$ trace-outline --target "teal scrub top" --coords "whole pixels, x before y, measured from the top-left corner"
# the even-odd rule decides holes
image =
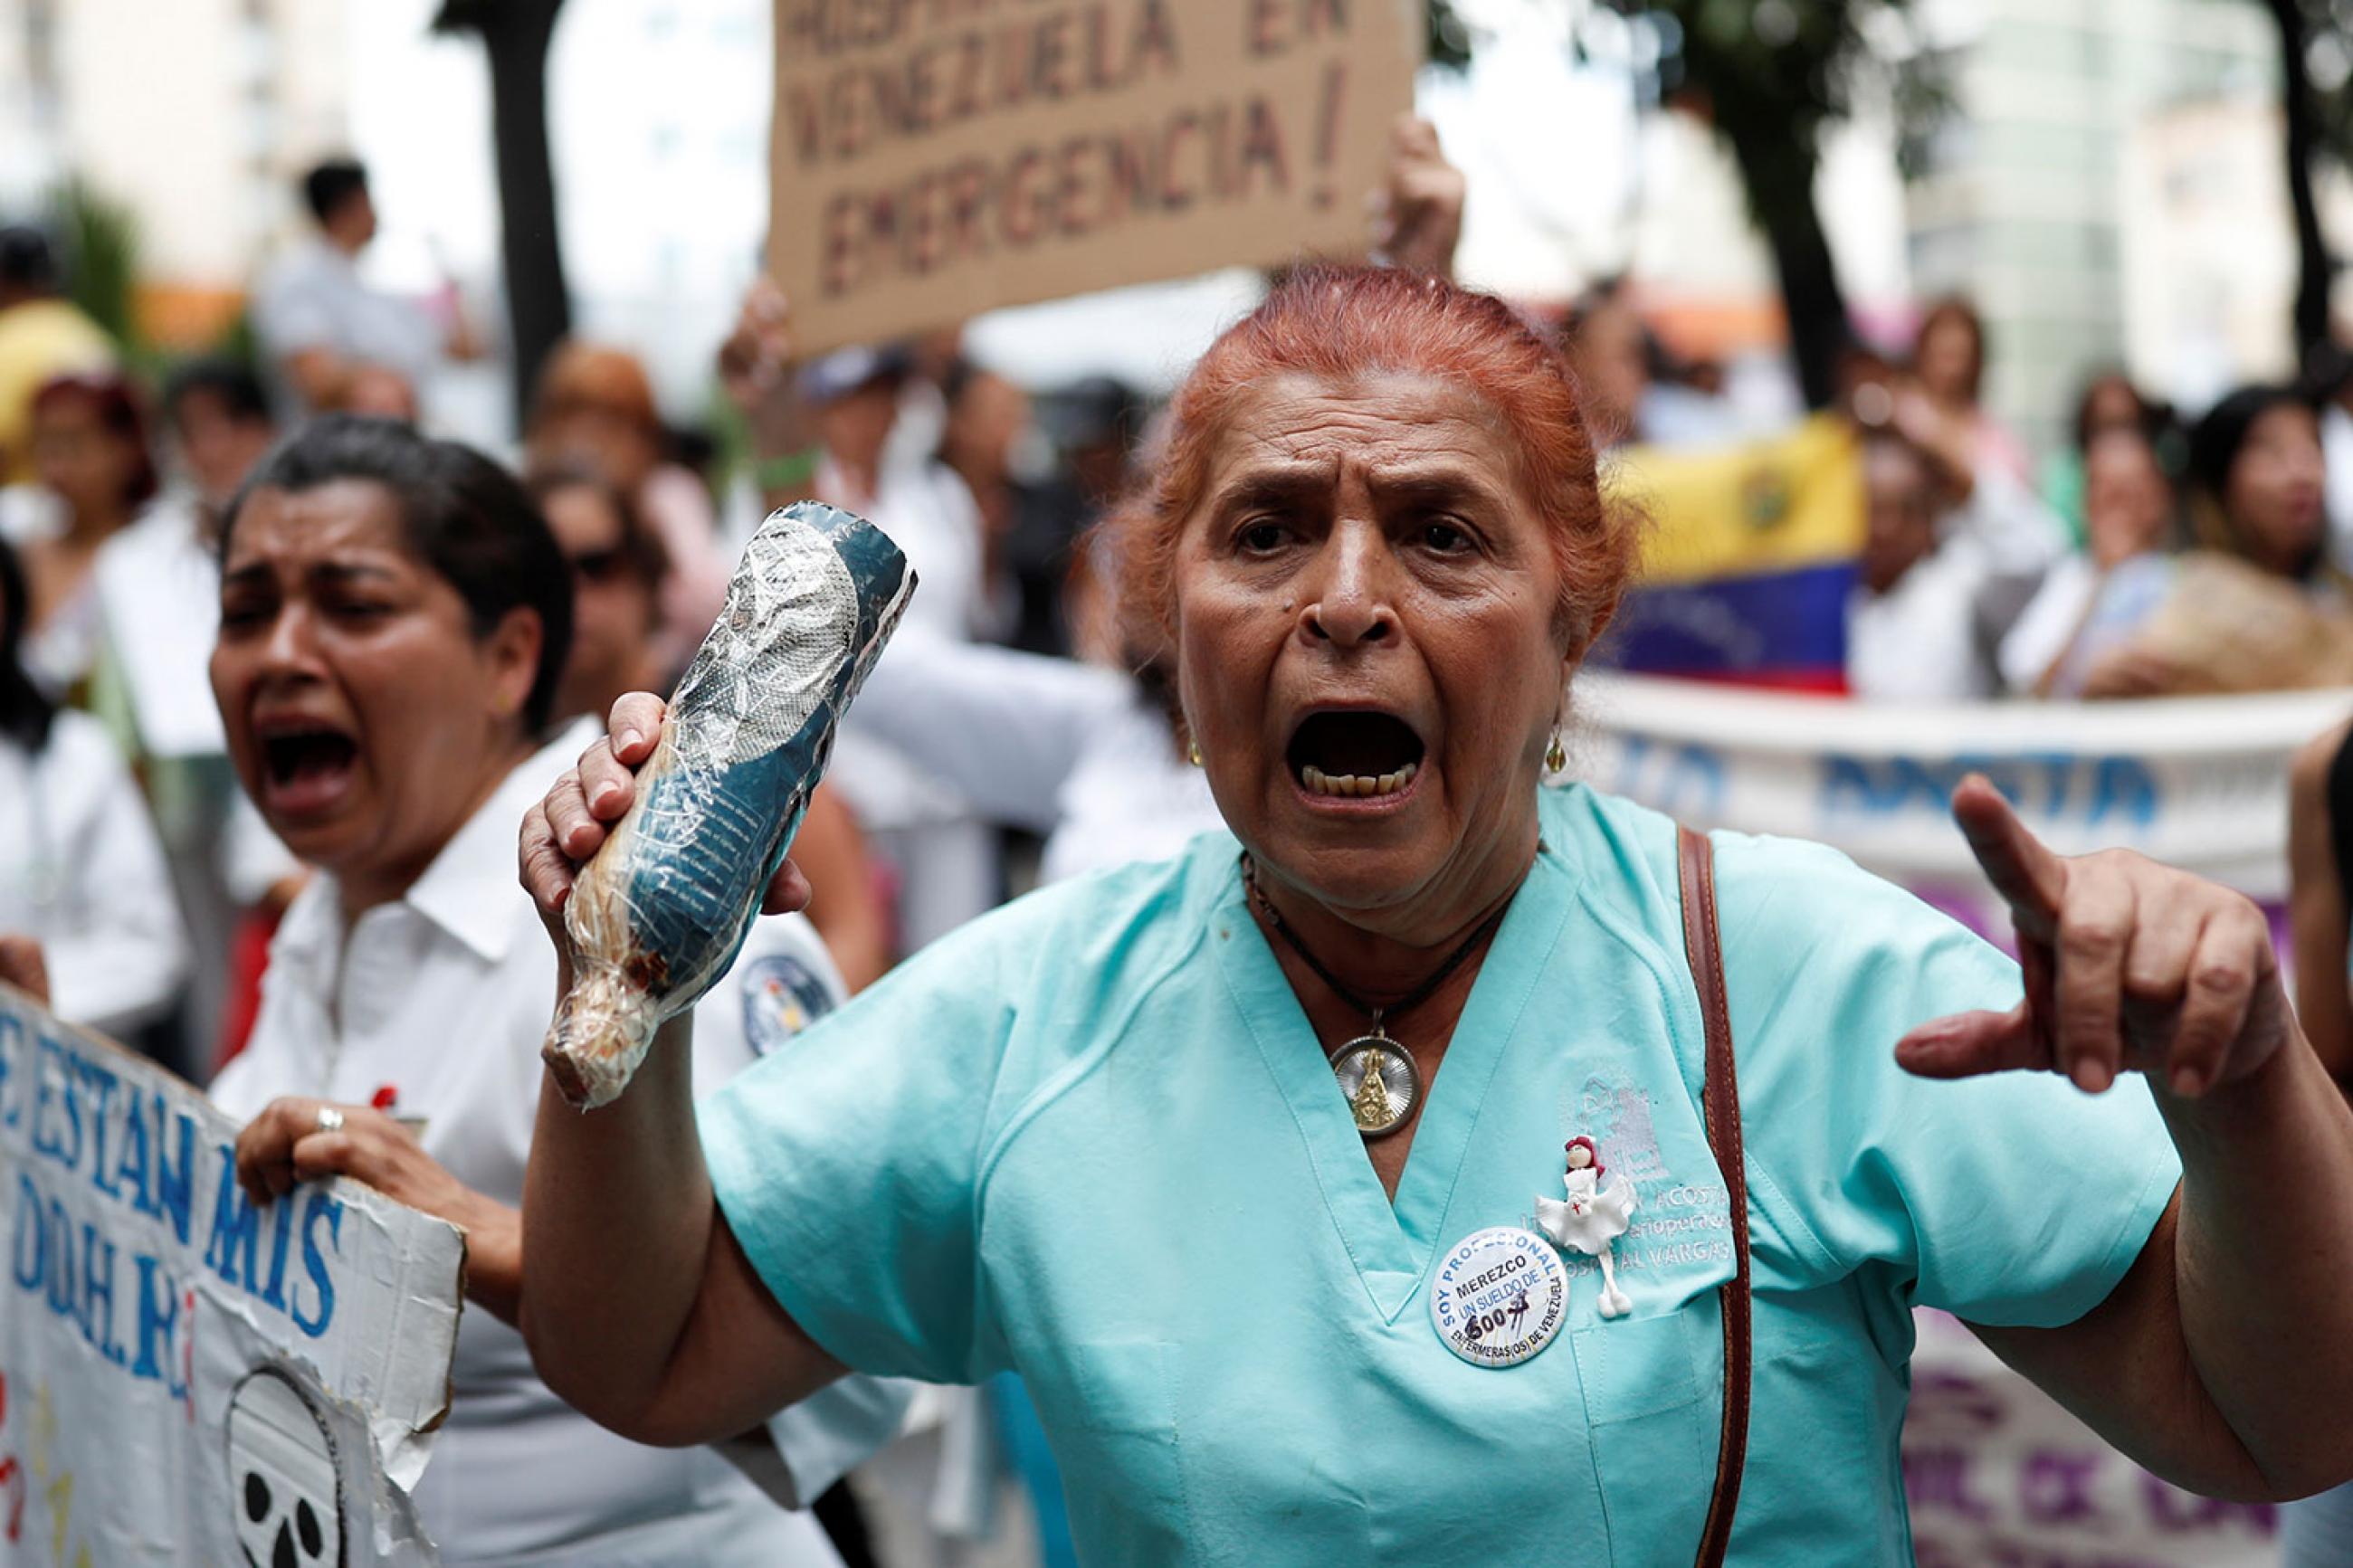
[[[700,1127],[719,1204],[764,1281],[815,1342],[854,1370],[966,1384],[1010,1368],[1027,1380],[1061,1467],[1081,1556],[1106,1564],[1689,1563],[1715,1475],[1723,1373],[1718,1286],[1733,1273],[1726,1201],[1698,1111],[1704,1036],[1682,942],[1672,824],[1633,805],[1577,786],[1544,795],[1542,849],[1493,942],[1427,1097],[1392,1208],[1319,1045],[1246,904],[1231,837],[1207,835],[1183,856],[1048,888],[952,934],[702,1102]],[[2100,1302],[2134,1260],[2179,1182],[2179,1161],[2139,1079],[2089,1099],[2052,1074],[1928,1083],[1898,1069],[1891,1047],[1914,1024],[1954,1011],[2012,1005],[2021,987],[2011,963],[1944,916],[1816,844],[1716,834],[1723,940],[1746,1142],[1755,1299],[1754,1418],[1731,1558],[1739,1564],[1888,1564],[1912,1561],[1897,1451],[1915,1304],[1986,1324],[2061,1326]],[[1616,1257],[1631,1314],[1603,1321],[1592,1260],[1571,1256],[1567,1322],[1539,1354],[1507,1369],[1471,1364],[1440,1342],[1429,1311],[1432,1267],[1471,1232],[1531,1222],[1536,1195],[1561,1196],[1566,1140],[1586,1133],[1641,1200]]]

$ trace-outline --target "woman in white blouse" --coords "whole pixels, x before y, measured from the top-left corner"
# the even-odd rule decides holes
[[[625,1442],[568,1409],[537,1379],[513,1322],[521,1295],[520,1202],[538,1094],[538,1054],[555,965],[513,877],[513,825],[581,744],[578,733],[543,735],[570,638],[573,574],[519,482],[478,454],[380,421],[318,420],[264,461],[224,524],[221,634],[211,671],[238,776],[273,830],[320,872],[289,910],[276,938],[251,1045],[212,1086],[224,1109],[252,1119],[237,1149],[240,1175],[259,1196],[329,1173],[353,1176],[468,1230],[468,1301],[453,1375],[453,1410],[416,1499],[446,1563],[827,1565],[839,1561],[814,1522],[762,1495],[805,1500],[895,1428],[900,1396],[871,1383],[849,1387],[811,1421],[771,1426],[727,1447],[662,1450]],[[697,1010],[714,1039],[695,1047],[697,1078],[712,1082],[783,1042],[841,995],[840,981],[804,921],[762,921],[735,967]]]
[[[29,603],[25,577],[14,552],[0,543],[0,932],[35,939],[45,951],[52,1007],[60,1017],[119,1037],[156,1018],[171,1005],[187,971],[187,944],[155,831],[132,775],[102,726],[85,713],[57,708],[26,672],[20,657]]]

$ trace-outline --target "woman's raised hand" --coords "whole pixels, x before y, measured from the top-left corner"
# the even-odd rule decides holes
[[[634,692],[618,699],[610,713],[607,736],[594,742],[524,816],[519,844],[519,877],[561,950],[562,914],[579,868],[592,858],[638,797],[638,772],[656,751],[666,710],[663,699],[650,692]],[[808,903],[808,886],[788,859],[764,891],[763,910],[770,914],[797,910]]]
[[[2151,1074],[2177,1096],[2193,1097],[2254,1074],[2296,1037],[2266,921],[2252,901],[2235,892],[2124,850],[2063,858],[2037,840],[1987,780],[1972,775],[1955,793],[1952,810],[1978,862],[2011,910],[2025,979],[2026,999],[2008,1013],[1978,1012],[1938,1019],[1913,1030],[1896,1047],[1899,1064],[1925,1077],[1955,1078],[2023,1068],[2061,1070],[2089,1093],[2103,1091],[2126,1069]]]

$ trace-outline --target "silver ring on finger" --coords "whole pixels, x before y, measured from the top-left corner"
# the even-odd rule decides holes
[[[323,1132],[340,1131],[345,1124],[345,1118],[343,1111],[332,1106],[322,1106],[317,1112],[316,1121],[317,1131]]]

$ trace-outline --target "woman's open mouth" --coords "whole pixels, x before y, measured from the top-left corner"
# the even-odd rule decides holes
[[[1393,715],[1366,710],[1313,712],[1294,731],[1286,757],[1294,777],[1310,795],[1328,798],[1370,798],[1398,795],[1409,790],[1420,767],[1426,747],[1409,725]]]
[[[267,727],[260,736],[263,798],[259,803],[272,817],[299,818],[316,816],[338,805],[349,788],[358,762],[358,745],[351,735],[327,725],[297,722]]]

